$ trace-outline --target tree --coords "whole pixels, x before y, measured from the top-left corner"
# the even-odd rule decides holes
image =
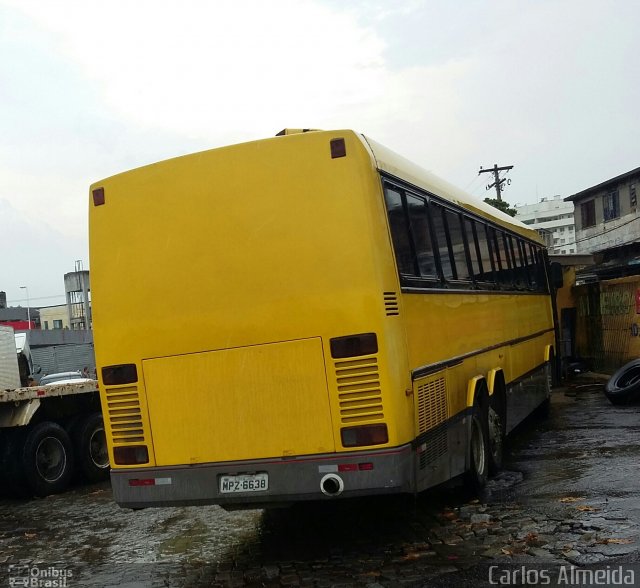
[[[503,200],[499,200],[492,198],[485,198],[484,202],[500,210],[513,217],[515,217],[517,213],[517,210],[511,207],[508,202]]]

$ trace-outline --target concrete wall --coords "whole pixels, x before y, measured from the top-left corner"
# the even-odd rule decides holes
[[[575,215],[577,250],[578,253],[599,251],[637,241],[640,233],[640,217],[637,200],[640,196],[640,176],[635,176],[613,185],[609,185],[575,202]],[[604,210],[603,199],[604,195],[616,189],[618,190],[620,216],[607,222],[604,221]],[[590,201],[595,201],[595,226],[584,228],[582,224],[582,207]],[[636,204],[632,206],[631,189],[635,185],[636,199]]]

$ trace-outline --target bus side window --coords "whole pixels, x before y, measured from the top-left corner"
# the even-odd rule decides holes
[[[465,216],[463,221],[467,239],[471,264],[472,276],[475,281],[483,281],[483,265],[474,221]]]
[[[513,288],[513,265],[507,242],[507,236],[502,230],[497,230],[497,238],[501,261],[502,261],[502,269],[500,279],[500,283],[505,289],[509,289]]]
[[[467,261],[461,223],[461,218],[459,214],[448,209],[446,211],[447,222],[449,233],[451,251],[455,268],[457,279],[464,281],[469,281],[471,276]]]
[[[545,258],[544,251],[542,247],[536,247],[537,276],[538,276],[539,291],[541,292],[548,293],[548,286],[546,277],[545,266]]]
[[[443,215],[444,211],[442,206],[432,201],[430,202],[430,210],[432,223],[436,245],[444,280],[456,279],[455,271],[449,253],[449,249],[445,223]]]
[[[476,232],[478,240],[478,245],[483,272],[482,277],[483,281],[495,284],[496,278],[495,279],[494,261],[491,255],[490,245],[488,235],[489,228],[485,225],[476,223]]]
[[[529,277],[528,264],[528,260],[526,252],[526,245],[522,239],[516,239],[517,248],[519,257],[521,261],[521,278],[523,287],[527,289],[531,289],[531,285]]]
[[[528,266],[529,279],[531,284],[531,289],[535,291],[540,291],[540,285],[536,260],[536,255],[534,245],[528,243],[528,257],[529,261]]]
[[[416,252],[418,267],[421,277],[436,279],[437,273],[431,233],[429,223],[427,204],[424,199],[410,194],[406,194],[407,208],[411,230]]]
[[[509,251],[509,255],[511,260],[512,270],[512,277],[514,285],[518,289],[522,289],[525,287],[526,281],[523,274],[523,266],[518,247],[518,240],[509,235],[506,235],[506,241]]]
[[[409,230],[400,192],[385,186],[384,193],[394,250],[399,273],[405,275],[416,276],[416,271],[415,262],[410,240]]]

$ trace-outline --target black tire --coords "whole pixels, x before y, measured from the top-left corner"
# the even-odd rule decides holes
[[[640,400],[640,358],[629,362],[615,372],[605,386],[605,394],[612,404],[617,405],[629,404],[636,401]]]
[[[488,426],[488,413],[485,399],[476,397],[471,415],[471,421],[469,434],[468,455],[468,469],[465,475],[467,485],[476,493],[480,493],[486,484],[488,477],[489,461]]]
[[[42,422],[32,427],[27,431],[24,446],[22,452],[22,469],[28,486],[33,494],[40,496],[45,496],[65,491],[72,477],[74,468],[74,459],[71,441],[65,430],[56,423],[48,422]]]
[[[110,474],[110,469],[106,438],[102,415],[98,411],[88,415],[79,422],[74,429],[73,440],[77,467],[81,475],[90,482],[95,482],[107,480]]]

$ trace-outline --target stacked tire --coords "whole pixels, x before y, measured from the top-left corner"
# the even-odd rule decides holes
[[[605,386],[605,395],[613,405],[621,405],[634,403],[640,401],[640,359],[636,359],[626,364],[617,371],[612,376]]]

